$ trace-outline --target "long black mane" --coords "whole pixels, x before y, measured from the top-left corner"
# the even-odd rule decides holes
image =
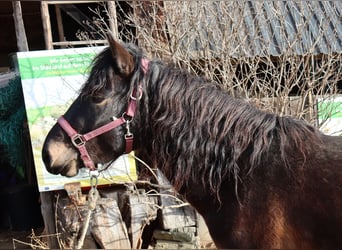
[[[213,193],[218,191],[223,180],[231,176],[237,181],[243,173],[250,173],[261,164],[262,158],[267,159],[268,154],[279,151],[285,167],[289,167],[287,161],[294,150],[301,152],[304,165],[306,151],[304,145],[306,141],[311,141],[311,146],[319,143],[319,133],[315,128],[303,121],[264,112],[259,110],[244,100],[233,98],[217,84],[195,76],[170,66],[164,65],[159,62],[152,62],[147,77],[147,90],[145,103],[142,110],[149,110],[149,114],[145,114],[149,119],[148,125],[151,129],[153,134],[152,149],[158,162],[163,162],[165,165],[159,166],[177,189],[187,184],[189,179],[202,180],[203,185],[209,185]],[[279,149],[270,149],[275,144]],[[249,158],[241,161],[245,157]],[[241,166],[242,162],[246,166]]]

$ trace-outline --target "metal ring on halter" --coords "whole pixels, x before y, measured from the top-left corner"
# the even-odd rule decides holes
[[[133,100],[140,100],[141,99],[143,94],[142,88],[140,85],[138,88],[138,92],[139,96],[137,96],[139,97],[133,96],[133,92],[131,93],[130,98]]]
[[[97,188],[98,182],[98,178],[99,174],[100,174],[98,170],[93,170],[89,172],[90,178],[90,184],[91,188]],[[95,178],[95,182],[94,184],[94,180]]]
[[[132,122],[133,118],[133,117],[128,115],[126,114],[128,113],[124,112],[121,117],[123,117],[121,118],[125,121],[124,122],[128,123]]]

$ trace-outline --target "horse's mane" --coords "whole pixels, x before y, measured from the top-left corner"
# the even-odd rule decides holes
[[[286,167],[289,152],[292,148],[291,152],[300,151],[305,162],[306,149],[303,142],[312,139],[313,144],[318,142],[317,129],[302,121],[287,117],[282,117],[256,109],[255,107],[243,100],[234,98],[224,91],[220,85],[193,75],[158,62],[150,64],[150,69],[147,77],[149,102],[154,105],[150,112],[149,118],[154,140],[152,146],[153,155],[164,165],[159,166],[178,189],[187,184],[187,180],[202,180],[203,185],[209,185],[212,191],[218,193],[219,187],[225,179],[231,176],[238,182],[239,176],[242,172],[250,173],[260,164],[262,159],[267,159],[270,148],[276,145],[279,149],[272,148],[273,152],[278,151]],[[248,169],[241,169],[242,157],[244,161]]]

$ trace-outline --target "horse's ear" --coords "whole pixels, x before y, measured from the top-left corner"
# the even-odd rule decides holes
[[[114,40],[111,34],[107,34],[107,37],[112,54],[114,62],[121,75],[125,76],[129,76],[134,70],[134,60],[132,55],[120,44]]]

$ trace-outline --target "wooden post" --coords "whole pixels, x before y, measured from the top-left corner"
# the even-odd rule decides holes
[[[108,1],[107,3],[108,9],[109,23],[110,29],[114,38],[114,39],[118,39],[117,17],[116,10],[115,1]]]
[[[142,243],[142,234],[145,227],[149,223],[157,218],[157,206],[158,202],[157,197],[149,196],[146,193],[144,189],[140,189],[136,190],[130,188],[129,190],[122,192],[118,193],[118,201],[119,207],[126,225],[128,229],[128,232],[131,244],[131,248],[136,249],[141,249]]]
[[[21,5],[20,1],[13,1],[12,4],[13,9],[13,13],[15,28],[17,43],[18,51],[28,51],[28,46],[27,39],[25,31],[24,22],[23,22]]]
[[[118,206],[117,201],[109,198],[101,198],[97,205],[92,221],[91,233],[103,250],[104,249],[130,249],[131,247],[130,241],[129,241],[127,229],[123,220]]]
[[[55,209],[54,204],[54,197],[53,192],[42,192],[40,193],[41,205],[41,210],[47,235],[55,235],[56,233],[55,215],[54,213]],[[47,237],[47,238],[49,249],[58,249],[59,247],[58,241],[56,236],[50,236],[52,237]]]
[[[60,42],[65,41],[65,37],[64,33],[63,22],[60,8],[59,4],[56,4],[55,6],[55,10],[57,22],[58,32],[59,36],[59,40]],[[60,46],[63,47],[67,47],[65,46]]]
[[[48,2],[44,1],[42,1],[41,4],[41,10],[43,29],[45,41],[45,45],[47,50],[51,50],[53,49],[52,40],[53,42],[52,37],[51,26],[49,12],[48,6]]]

